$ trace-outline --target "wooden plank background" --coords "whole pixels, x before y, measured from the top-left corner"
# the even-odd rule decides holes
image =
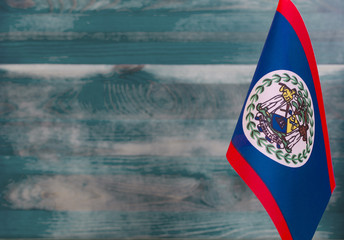
[[[217,1],[205,0],[194,1],[162,0],[129,1],[111,0],[3,0],[0,4],[0,238],[121,238],[274,239],[279,237],[269,217],[257,199],[228,164],[225,154],[275,11],[277,0],[221,0]],[[318,62],[326,110],[337,187],[315,235],[315,239],[344,239],[344,202],[343,198],[344,140],[344,103],[344,2],[339,0],[321,0],[307,1],[295,0],[309,30]]]

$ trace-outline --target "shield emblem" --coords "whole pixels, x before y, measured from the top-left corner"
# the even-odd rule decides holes
[[[277,131],[282,133],[286,134],[288,129],[288,120],[287,118],[277,114],[273,114],[272,117],[272,128]]]
[[[300,125],[298,120],[297,119],[296,115],[292,115],[294,116],[289,117],[287,121],[287,129],[286,133],[290,133],[297,129],[297,127],[298,129]]]

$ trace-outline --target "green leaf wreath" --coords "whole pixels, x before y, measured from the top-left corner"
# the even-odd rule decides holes
[[[283,76],[276,74],[273,75],[272,78],[267,78],[263,80],[261,85],[256,86],[254,90],[256,92],[249,98],[249,103],[246,108],[247,113],[245,117],[247,122],[246,127],[249,132],[252,139],[257,141],[258,146],[265,149],[268,154],[275,155],[278,160],[283,160],[288,164],[292,163],[296,165],[296,164],[301,163],[306,160],[311,151],[311,147],[313,143],[314,129],[314,120],[313,116],[314,112],[311,108],[311,101],[310,96],[308,92],[304,87],[303,83],[297,79],[297,77],[284,73]],[[279,83],[282,82],[289,82],[298,88],[299,92],[297,93],[305,98],[307,106],[307,122],[311,126],[309,130],[310,135],[307,139],[306,144],[306,148],[302,152],[297,155],[295,154],[285,153],[268,142],[265,137],[261,137],[260,131],[256,130],[256,124],[253,120],[255,115],[251,112],[256,108],[256,104],[259,99],[259,95],[264,92],[266,88],[270,87],[274,83]]]

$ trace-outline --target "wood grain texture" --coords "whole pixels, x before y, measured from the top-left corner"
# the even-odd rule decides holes
[[[0,167],[1,171],[0,180],[0,238],[7,238],[145,238],[175,238],[274,239],[279,237],[269,217],[257,199],[230,166],[224,157],[246,93],[254,65],[35,65],[0,65],[1,86],[0,91]],[[343,65],[320,65],[320,71],[330,136],[331,146],[337,186],[316,234],[316,239],[343,239],[343,173],[343,97]]]
[[[95,239],[153,239],[175,238],[180,239],[278,239],[278,234],[270,218],[254,195],[228,164],[225,154],[274,14],[278,1],[264,0],[217,1],[143,0],[2,0],[0,4],[0,238]],[[308,28],[318,62],[329,130],[331,149],[337,186],[316,233],[315,239],[344,239],[344,202],[343,197],[344,137],[344,78],[344,2],[337,0],[294,0]]]
[[[115,64],[215,64],[223,63],[238,64],[256,64],[270,26],[276,7],[271,1],[263,1],[257,2],[252,0],[230,1],[157,1],[148,0],[143,2],[131,1],[114,1],[104,0],[100,1],[44,0],[5,0],[0,4],[0,63],[62,63]],[[325,64],[340,64],[344,63],[343,40],[344,33],[343,24],[343,4],[337,0],[325,1],[318,0],[310,2],[295,1],[308,27],[317,57],[318,63]]]

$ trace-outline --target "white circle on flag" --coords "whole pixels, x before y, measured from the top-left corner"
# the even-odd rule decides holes
[[[252,89],[245,105],[243,116],[242,125],[245,136],[254,147],[270,159],[285,166],[294,168],[303,166],[308,160],[311,154],[313,148],[315,133],[315,123],[313,102],[308,87],[301,77],[295,73],[287,70],[278,70],[269,73],[262,77],[255,85]]]

